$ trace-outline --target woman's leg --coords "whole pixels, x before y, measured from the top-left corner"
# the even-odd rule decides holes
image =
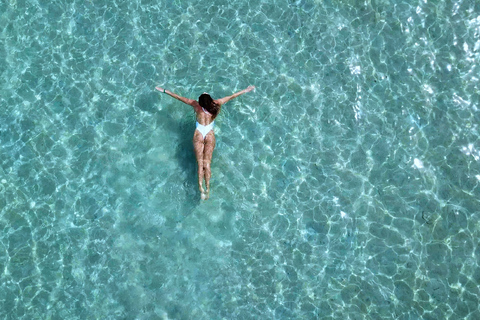
[[[204,171],[206,187],[207,197],[206,197],[208,200],[210,187],[211,169],[210,165],[211,165],[213,151],[215,147],[216,140],[213,131],[210,131],[205,138],[204,152],[203,159]]]
[[[201,133],[197,130],[195,130],[194,136],[193,138],[194,150],[197,161],[198,169],[198,182],[199,190],[202,194],[203,195],[205,191],[204,190],[202,184],[203,184],[204,176],[204,146],[205,146],[203,137]]]

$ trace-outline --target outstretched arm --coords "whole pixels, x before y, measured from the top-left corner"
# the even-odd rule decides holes
[[[155,89],[159,91],[167,94],[175,98],[176,99],[181,101],[185,103],[186,104],[193,106],[194,102],[196,102],[195,100],[186,98],[178,95],[170,91],[160,87],[155,87]]]
[[[229,96],[219,99],[216,100],[216,103],[222,105],[226,103],[232,99],[237,97],[247,92],[249,92],[255,89],[255,86],[250,86],[245,89],[236,93],[232,94],[234,95]]]

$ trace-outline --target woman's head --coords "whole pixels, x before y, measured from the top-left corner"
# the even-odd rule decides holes
[[[198,99],[200,106],[210,113],[215,118],[218,114],[220,110],[220,106],[219,105],[215,103],[211,96],[207,93],[203,93]]]

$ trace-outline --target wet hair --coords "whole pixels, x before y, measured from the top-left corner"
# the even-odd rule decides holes
[[[216,104],[210,95],[206,93],[204,93],[198,98],[200,106],[210,113],[213,117],[213,120],[217,116],[220,110],[220,105]]]

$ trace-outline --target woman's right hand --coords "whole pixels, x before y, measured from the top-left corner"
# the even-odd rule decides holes
[[[247,92],[249,92],[255,89],[255,86],[251,86],[253,85],[249,86],[244,90]]]

